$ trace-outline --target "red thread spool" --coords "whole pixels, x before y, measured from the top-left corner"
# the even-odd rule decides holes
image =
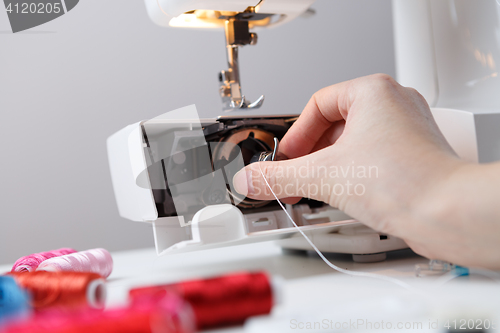
[[[68,272],[51,272],[37,271],[39,272],[17,273],[9,273],[7,274],[13,276],[17,284],[28,291],[32,297],[31,305],[36,309],[41,309],[53,306],[75,308],[75,307],[88,306],[94,308],[103,308],[106,296],[106,288],[105,283],[100,275],[92,273]]]
[[[130,307],[104,311],[100,311],[89,309],[77,312],[57,311],[46,312],[36,316],[30,321],[7,327],[3,333],[159,333],[194,333],[194,326],[191,320],[190,307],[178,296],[171,294],[159,301],[151,302],[137,302]]]
[[[192,307],[198,329],[202,329],[241,324],[249,317],[258,315],[269,314],[273,305],[273,290],[269,277],[263,272],[255,273],[240,273],[207,279],[186,281],[174,284],[132,289],[129,294],[133,302],[148,298],[158,300],[170,293],[176,293],[186,300]]]

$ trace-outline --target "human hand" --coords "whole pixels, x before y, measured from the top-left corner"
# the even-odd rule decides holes
[[[376,230],[403,238],[417,252],[433,257],[440,256],[428,249],[428,241],[439,243],[438,236],[432,236],[432,228],[419,223],[415,216],[425,211],[432,193],[436,193],[446,179],[463,165],[440,132],[425,100],[415,89],[403,87],[388,75],[378,74],[334,85],[323,89],[314,94],[302,113],[281,141],[280,151],[291,159],[283,161],[253,163],[236,174],[234,180],[235,190],[253,199],[266,200],[274,199],[262,176],[261,171],[279,198],[306,197],[324,202],[341,210]]]

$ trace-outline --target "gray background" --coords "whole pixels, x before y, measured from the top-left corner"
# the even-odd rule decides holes
[[[86,0],[80,2],[71,12],[51,22],[24,32],[12,35],[5,10],[0,8],[0,135],[1,148],[0,181],[0,264],[12,262],[22,255],[68,246],[81,250],[96,247],[118,250],[154,246],[150,225],[124,220],[118,216],[108,170],[105,141],[108,136],[126,125],[193,103],[202,117],[220,115],[217,73],[226,66],[223,32],[160,28],[148,19],[143,1],[103,0]],[[259,32],[259,45],[245,47],[240,51],[243,92],[252,102],[261,94],[267,95],[264,107],[257,113],[274,114],[300,112],[313,92],[327,85],[376,72],[383,72],[394,75],[394,56],[390,0],[318,0],[314,7],[318,13],[310,19],[300,18],[284,26]]]

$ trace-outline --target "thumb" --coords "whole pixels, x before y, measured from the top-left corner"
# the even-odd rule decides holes
[[[280,199],[294,197],[305,197],[317,200],[328,202],[329,192],[323,196],[319,187],[322,181],[314,172],[313,166],[305,157],[300,158],[271,162],[258,162],[250,164],[241,170],[234,176],[233,181],[234,190],[250,198],[258,200],[272,200],[276,199],[273,193]]]

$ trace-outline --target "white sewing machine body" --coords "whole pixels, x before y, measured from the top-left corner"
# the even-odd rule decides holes
[[[182,109],[174,119],[162,117],[128,126],[108,138],[108,152],[112,178],[120,215],[130,220],[152,223],[158,255],[276,239],[284,248],[306,250],[311,249],[276,203],[255,203],[232,195],[230,178],[249,160],[234,158],[233,149],[242,134],[257,128],[264,131],[259,134],[266,150],[275,148],[269,138],[274,136],[280,139],[294,120],[294,116],[228,117],[199,120],[193,106]],[[418,89],[427,100],[442,132],[460,157],[475,162],[500,161],[500,80],[497,67],[500,62],[500,4],[495,0],[461,0],[441,1],[419,0],[393,0],[397,74],[399,83]],[[225,109],[244,108],[259,108],[264,98],[249,104],[241,94],[237,61],[237,46],[253,44],[255,35],[240,39],[235,25],[228,28],[227,21],[247,20],[244,31],[284,23],[306,12],[314,0],[265,0],[254,6],[246,0],[223,1],[213,0],[145,0],[149,16],[159,25],[204,28],[226,28],[229,70],[221,72],[221,93]],[[403,241],[389,235],[381,235],[331,207],[308,203],[286,207],[302,230],[308,234],[321,251],[357,254],[356,260],[383,260],[381,253],[407,247]],[[187,169],[200,161],[185,159],[193,151],[208,161],[203,172]],[[216,167],[214,163],[218,159],[232,163],[231,170],[220,172],[228,166]],[[232,146],[213,147],[212,144],[232,140]],[[194,140],[184,149],[181,140]],[[215,178],[219,181],[216,190],[210,187]],[[183,180],[184,174],[199,175]],[[223,136],[214,138],[216,132]]]
[[[165,27],[209,28],[224,28],[224,20],[218,19],[218,13],[243,13],[250,7],[255,7],[255,13],[261,13],[270,14],[270,16],[259,19],[252,23],[252,28],[276,26],[290,21],[307,12],[310,7],[317,0],[271,0],[259,1],[237,0],[157,0],[145,0],[147,11],[151,20],[158,25]]]
[[[233,195],[231,180],[235,173],[248,163],[248,158],[261,148],[255,145],[266,145],[263,149],[273,149],[273,137],[281,138],[297,116],[231,117],[220,117],[216,119],[198,119],[195,106],[191,105],[156,118],[131,125],[116,133],[108,139],[108,152],[112,178],[120,215],[131,220],[152,223],[156,248],[159,255],[264,241],[277,240],[283,247],[306,250],[310,248],[276,202],[260,202]],[[340,211],[313,201],[286,207],[301,229],[308,234],[322,251],[348,253],[356,255],[377,254],[407,247],[403,241],[395,237],[380,234],[362,225]],[[380,254],[376,258],[383,259]]]
[[[402,85],[415,88],[425,97],[432,109],[434,117],[444,135],[460,157],[473,162],[487,163],[500,160],[500,79],[498,71],[500,64],[500,3],[495,0],[463,0],[441,1],[419,0],[393,0],[397,79]]]

